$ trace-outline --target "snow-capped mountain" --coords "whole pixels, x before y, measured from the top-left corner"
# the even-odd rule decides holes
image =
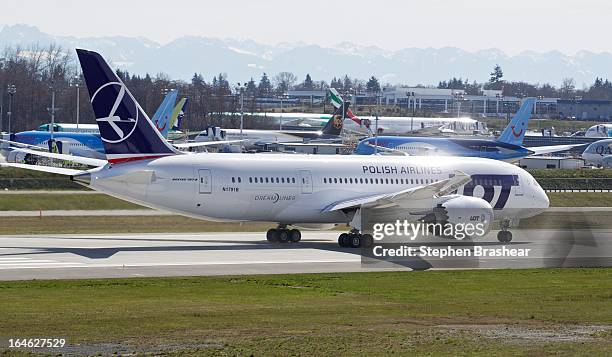
[[[271,75],[284,71],[293,72],[301,80],[308,73],[316,80],[327,80],[347,74],[351,77],[366,79],[373,75],[381,79],[385,83],[426,84],[436,84],[453,76],[480,82],[486,81],[493,67],[498,64],[503,68],[505,79],[535,83],[548,83],[559,85],[564,78],[573,78],[578,87],[591,84],[596,77],[612,78],[612,54],[582,51],[572,56],[556,51],[544,52],[526,51],[517,55],[510,56],[495,48],[470,52],[454,47],[432,48],[406,48],[392,52],[375,46],[361,46],[345,41],[331,47],[327,47],[299,42],[283,43],[273,46],[249,40],[223,39],[192,36],[185,36],[165,44],[160,44],[145,38],[120,37],[86,37],[56,36],[42,32],[35,27],[26,25],[0,26],[0,46],[19,46],[26,47],[36,43],[43,47],[53,42],[69,50],[79,47],[98,51],[116,66],[136,74],[164,72],[172,78],[188,80],[197,72],[203,74],[206,81],[220,73],[227,73],[231,82],[241,82],[253,77],[256,81],[264,71]]]

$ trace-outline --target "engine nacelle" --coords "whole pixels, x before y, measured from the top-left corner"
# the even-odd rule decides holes
[[[427,221],[441,224],[443,227],[448,224],[452,225],[452,236],[458,239],[462,239],[468,237],[480,238],[489,232],[494,218],[494,214],[492,206],[486,201],[480,198],[460,195],[451,195],[442,197],[438,200],[437,205]]]

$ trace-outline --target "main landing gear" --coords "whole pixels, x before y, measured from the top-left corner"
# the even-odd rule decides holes
[[[498,232],[497,237],[498,241],[503,243],[507,243],[511,241],[512,239],[512,233],[507,229],[510,228],[510,224],[508,220],[503,220],[501,223],[501,230]]]
[[[275,243],[288,243],[286,242],[296,243],[301,240],[301,232],[297,229],[288,229],[282,225],[281,227],[274,229],[268,229],[266,237],[268,242]]]
[[[372,235],[368,234],[360,234],[358,230],[353,230],[348,233],[343,233],[339,235],[338,242],[341,247],[348,247],[355,248],[364,247],[368,247],[372,246],[374,241]]]

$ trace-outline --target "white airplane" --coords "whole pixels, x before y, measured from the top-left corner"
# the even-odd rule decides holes
[[[261,148],[264,144],[279,143],[300,143],[306,141],[320,142],[322,141],[339,140],[345,122],[344,118],[348,118],[347,113],[350,103],[347,102],[343,108],[338,108],[334,114],[328,119],[325,126],[320,130],[315,131],[311,130],[292,130],[294,131],[282,130],[234,129],[222,129],[218,127],[210,127],[195,137],[194,143],[202,143],[220,141],[240,141],[242,146],[248,149],[254,149]]]
[[[77,49],[78,56],[105,147],[107,161],[88,162],[100,166],[86,171],[21,164],[0,164],[1,166],[16,167],[68,175],[75,181],[93,189],[127,201],[196,218],[219,221],[257,221],[278,222],[278,228],[268,230],[268,241],[300,241],[301,231],[289,227],[322,227],[332,224],[349,224],[352,231],[340,235],[339,244],[345,248],[372,245],[372,235],[363,233],[369,223],[394,222],[399,219],[452,224],[481,223],[488,233],[494,220],[501,222],[500,241],[507,242],[513,238],[508,228],[520,219],[537,215],[548,207],[549,201],[545,193],[532,176],[522,168],[503,162],[478,158],[445,158],[378,156],[322,156],[312,155],[183,153],[168,144],[123,83],[98,53]],[[46,156],[62,154],[39,153]]]
[[[612,168],[612,139],[603,139],[595,142],[589,145],[583,153],[582,156],[586,163],[595,165],[601,167],[608,168]]]
[[[585,137],[612,137],[612,124],[599,124],[591,126],[585,133]]]

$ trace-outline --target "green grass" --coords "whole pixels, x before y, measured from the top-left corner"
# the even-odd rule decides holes
[[[226,223],[205,221],[179,216],[114,216],[62,217],[45,217],[43,211],[43,217],[20,217],[0,218],[0,234],[74,234],[79,233],[83,234],[110,233],[161,233],[170,232],[183,233],[206,232],[233,232],[247,231],[263,232],[276,225],[271,223]]]
[[[549,198],[551,207],[612,207],[612,192],[586,192],[580,193],[548,192],[547,195]]]
[[[18,211],[41,210],[98,210],[121,209],[141,209],[146,208],[139,205],[131,203],[102,194],[11,194],[0,194],[0,211],[13,210]]]
[[[525,339],[506,335],[502,326],[500,332],[504,338],[493,338],[485,333],[500,324],[529,331],[553,330],[558,331],[578,325],[612,325],[612,269],[543,269],[537,270],[437,271],[410,273],[364,273],[147,279],[0,282],[0,336],[34,337],[45,336],[66,336],[69,343],[95,347],[105,342],[154,351],[167,347],[167,352],[190,355],[212,354],[225,355],[325,355],[384,354],[510,355],[518,354],[541,355],[553,353],[603,355],[612,348],[611,334],[607,333],[589,337],[588,343]],[[197,347],[209,344],[214,348]]]

